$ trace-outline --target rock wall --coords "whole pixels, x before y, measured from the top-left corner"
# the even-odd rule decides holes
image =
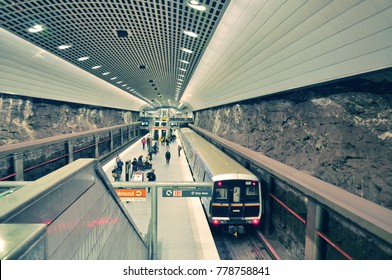
[[[139,112],[134,112],[100,107],[86,106],[78,104],[67,103],[19,96],[0,93],[0,146],[15,143],[75,132],[91,130],[111,126],[131,123],[137,121],[139,116]]]
[[[357,79],[285,93],[275,97],[261,98],[238,104],[200,111],[195,113],[195,125],[210,131],[222,137],[268,156],[295,168],[306,171],[314,176],[388,208],[392,209],[392,83],[386,79],[381,80]]]

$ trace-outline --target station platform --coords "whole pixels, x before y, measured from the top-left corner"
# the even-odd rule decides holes
[[[162,190],[158,188],[158,242],[157,259],[162,260],[218,260],[219,256],[212,236],[199,198],[166,197],[162,197]],[[159,144],[159,152],[153,156],[151,162],[156,175],[157,182],[194,182],[185,156],[183,152],[178,156],[178,145],[181,144],[178,138],[167,147]],[[151,213],[151,196],[148,192],[144,200],[124,202],[125,206],[142,235],[147,238]],[[139,141],[118,155],[123,162],[129,161],[142,155],[145,160],[147,153],[147,148],[143,150],[141,142]],[[110,181],[114,181],[111,172],[116,164],[114,158],[102,167]],[[170,164],[166,164],[165,153],[168,148],[171,154]],[[125,182],[125,172],[123,171],[120,181]],[[146,175],[149,170],[144,171],[144,181],[147,181]]]

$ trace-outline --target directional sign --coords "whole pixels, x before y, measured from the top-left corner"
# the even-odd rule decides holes
[[[120,198],[140,197],[146,197],[146,189],[115,189],[115,190],[117,194]]]
[[[191,189],[187,188],[179,189],[167,188],[163,188],[162,192],[162,196],[165,197],[211,197],[212,193],[211,189]]]

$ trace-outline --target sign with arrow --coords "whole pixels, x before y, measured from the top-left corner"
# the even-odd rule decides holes
[[[163,188],[162,191],[162,197],[211,197],[212,195],[212,190],[208,188],[202,189],[193,189],[185,188],[181,189],[173,188]]]

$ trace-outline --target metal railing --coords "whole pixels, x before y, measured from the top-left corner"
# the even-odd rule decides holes
[[[27,181],[34,180],[80,158],[96,158],[104,161],[109,155],[136,139],[140,134],[140,122],[136,122],[131,124],[121,125],[84,132],[80,132],[57,136],[15,144],[0,146],[0,181],[12,180],[19,181]]]

